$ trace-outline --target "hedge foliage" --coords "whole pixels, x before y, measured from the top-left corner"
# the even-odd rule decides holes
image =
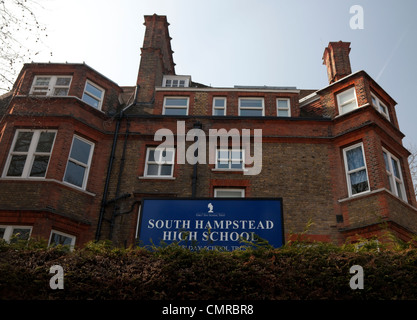
[[[83,248],[70,252],[64,247],[47,248],[45,244],[31,241],[25,243],[9,244],[0,242],[0,299],[58,300],[99,299],[123,300],[128,299],[165,300],[203,300],[210,299],[233,300],[328,299],[332,300],[347,299],[417,299],[417,249],[410,247],[378,250],[370,243],[360,248],[352,246],[338,246],[320,243],[313,244],[293,243],[278,249],[273,249],[268,247],[250,248],[241,251],[225,252],[204,250],[193,252],[176,244],[150,250],[137,247],[125,249],[113,247],[109,242],[90,243]],[[52,265],[61,265],[64,271],[64,289],[51,290],[49,283],[54,274],[49,272]],[[352,290],[349,284],[354,275],[349,272],[353,265],[360,265],[364,271],[364,289]]]

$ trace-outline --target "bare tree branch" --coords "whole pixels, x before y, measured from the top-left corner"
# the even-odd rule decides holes
[[[43,9],[41,5],[36,0],[0,0],[0,95],[10,90],[20,69],[24,63],[29,62],[37,53],[36,46],[40,44],[43,38],[47,36],[46,31],[46,27],[40,24],[36,16],[36,10]]]

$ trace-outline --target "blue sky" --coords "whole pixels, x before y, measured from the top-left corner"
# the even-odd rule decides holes
[[[177,74],[191,75],[194,81],[217,87],[231,87],[239,85],[295,86],[300,89],[318,89],[327,86],[327,73],[322,61],[322,54],[329,41],[351,41],[350,56],[352,71],[364,70],[380,84],[398,103],[396,108],[401,131],[405,134],[404,145],[417,144],[417,106],[414,100],[414,93],[417,87],[417,35],[417,0],[295,0],[291,1],[271,0],[175,0],[120,0],[116,1],[104,0],[39,0],[45,9],[39,11],[39,21],[47,26],[48,36],[44,43],[46,47],[36,57],[35,62],[84,62],[120,85],[135,85],[144,33],[144,15],[158,14],[167,16]],[[350,29],[350,7],[359,4],[364,10],[364,29]]]

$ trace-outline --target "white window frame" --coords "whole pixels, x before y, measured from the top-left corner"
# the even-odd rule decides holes
[[[53,96],[55,97],[68,96],[69,91],[72,81],[72,76],[68,75],[36,75],[34,78],[30,92],[30,95],[43,96]],[[39,78],[50,78],[48,85],[49,86],[38,86],[37,87],[36,82]],[[70,80],[69,84],[67,85],[56,85],[58,78],[69,78]],[[55,95],[55,89],[68,89],[67,94],[63,95]],[[45,88],[44,90],[40,90],[36,88]]]
[[[69,246],[70,250],[72,251],[74,248],[76,240],[76,236],[75,236],[62,232],[52,229],[49,237],[48,246],[51,246],[52,236],[54,233],[58,235],[66,237],[71,239],[71,244]]]
[[[345,172],[346,178],[349,197],[353,197],[364,194],[370,192],[371,187],[370,186],[370,182],[367,168],[365,152],[364,147],[362,142],[361,142],[354,145],[347,147],[343,149],[343,155],[345,168]],[[356,172],[363,171],[361,170],[365,170],[366,176],[367,178],[368,190],[353,194],[352,190],[351,179],[351,174],[355,173]],[[347,154],[346,156],[347,151],[358,148],[359,146],[362,150],[362,154],[364,165],[363,167],[357,168],[349,171],[348,163],[347,158]]]
[[[3,177],[17,178],[36,179],[45,179],[49,166],[56,138],[57,132],[56,130],[40,130],[22,129],[18,129],[15,133],[13,141],[11,146],[6,164],[3,173]],[[13,155],[26,155],[26,160],[22,172],[21,176],[7,176],[8,172],[12,159]],[[34,161],[36,156],[49,156],[48,164],[45,172],[45,176],[43,177],[30,176]],[[50,152],[37,152],[36,149],[38,145],[40,137],[42,132],[50,132],[55,134],[52,144]],[[18,136],[20,132],[33,132],[31,140],[28,151],[14,151],[15,145],[17,141]]]
[[[151,150],[155,150],[158,148],[154,147],[147,147],[146,154],[145,162],[144,177],[151,178],[160,179],[167,178],[171,178],[173,177],[175,162],[175,148],[163,148],[167,151],[173,152],[172,159],[171,161],[166,160],[162,160],[162,151],[158,160],[156,158],[153,162],[149,160],[149,155]],[[148,175],[148,165],[150,164],[157,165],[158,167],[158,171],[157,175]],[[171,165],[171,171],[170,175],[161,175],[162,165]]]
[[[186,114],[182,115],[169,115],[172,116],[186,116],[188,115],[189,107],[189,97],[185,96],[166,96],[168,97],[164,97],[163,114],[164,115],[166,115],[166,109],[184,109],[186,110]],[[171,105],[167,106],[166,103],[167,99],[177,100],[181,100],[186,99],[187,103],[186,106],[182,105]]]
[[[184,76],[168,75],[164,75],[163,80],[162,86],[165,87],[180,88],[185,87],[189,87],[190,83],[190,76]]]
[[[213,104],[212,115],[215,116],[226,116],[227,104],[227,98],[225,97],[213,97]],[[224,102],[224,106],[222,107],[216,106],[215,104],[216,100],[222,100]],[[223,110],[223,115],[217,115],[215,114],[216,110]]]
[[[28,226],[12,225],[0,225],[0,228],[4,228],[5,230],[4,234],[2,238],[0,238],[0,240],[2,239],[8,243],[10,243],[10,241],[13,235],[14,230],[17,229],[30,229],[28,239],[30,239],[32,231],[32,226]]]
[[[245,151],[244,149],[220,148],[216,150],[216,157],[215,168],[216,170],[233,171],[244,171],[245,169]],[[240,161],[238,162],[242,164],[242,168],[232,168],[232,163],[237,161],[233,161],[232,156],[232,151],[237,152],[241,152],[242,156],[242,158],[238,160]],[[226,162],[227,160],[228,164],[228,168],[220,168],[219,166],[219,162],[221,161]],[[228,157],[226,158],[219,158],[219,152],[228,152]]]
[[[214,197],[217,198],[245,198],[245,189],[243,188],[214,188]],[[218,192],[240,192],[241,196],[239,197],[220,197],[218,196]]]
[[[242,107],[241,105],[242,101],[247,100],[261,100],[262,104],[262,115],[260,116],[264,116],[265,114],[265,109],[264,98],[262,97],[241,97],[238,99],[239,103],[239,116],[242,116],[241,113],[242,110],[260,110],[260,108],[254,107]],[[256,116],[246,116],[249,117],[258,117]]]
[[[355,110],[358,109],[358,105],[355,87],[352,87],[337,94],[337,102],[338,106],[339,114],[340,115],[346,114]],[[341,95],[343,95],[349,93],[349,92],[353,92],[353,98],[352,98],[344,103],[342,104],[340,100]],[[355,102],[356,106],[353,109],[346,112],[343,112],[343,108],[352,103],[353,102]]]
[[[375,94],[371,92],[372,99],[372,103],[375,109],[379,112],[388,120],[390,120],[389,113],[389,109],[386,104],[383,103]],[[386,110],[386,112],[383,111]]]
[[[401,163],[398,158],[384,148],[382,150],[387,156],[388,163],[385,162],[385,156],[384,161],[386,172],[389,182],[389,190],[396,196],[404,201],[408,201],[407,200],[405,189],[405,186],[402,174],[402,170]],[[396,161],[399,177],[396,176],[395,173],[392,161]],[[399,184],[399,187],[396,185]],[[388,169],[387,167],[388,164]]]
[[[82,98],[81,100],[95,109],[100,110],[102,109],[102,106],[105,94],[105,90],[104,89],[93,82],[89,80],[86,80],[86,81],[83,92]],[[86,90],[88,84],[94,87],[98,90],[102,91],[102,93],[101,97],[99,97],[92,93]],[[92,98],[99,101],[97,108],[86,101],[84,99],[84,94],[91,97]]]
[[[85,190],[86,188],[87,183],[90,169],[95,145],[94,143],[81,137],[77,135],[74,135],[72,141],[70,151],[68,155],[66,166],[66,168],[63,179],[63,182],[72,186],[76,188],[79,188]],[[87,164],[86,164],[75,159],[71,158],[71,154],[75,139],[79,139],[79,140],[88,144],[91,146]],[[85,174],[84,174],[82,186],[79,186],[65,180],[68,168],[68,162],[72,162],[85,168]]]
[[[277,117],[289,117],[291,116],[291,112],[290,99],[288,98],[278,98],[276,99],[277,113]],[[287,107],[285,108],[279,107],[279,101],[287,101]],[[285,116],[281,116],[279,115],[279,111],[287,111],[287,115]]]

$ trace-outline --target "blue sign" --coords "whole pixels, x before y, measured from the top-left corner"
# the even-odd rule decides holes
[[[182,199],[144,199],[141,209],[139,233],[139,242],[140,246],[168,244],[175,242],[192,250],[205,249],[215,249],[231,251],[239,248],[247,242],[256,243],[260,237],[274,247],[281,247],[284,243],[282,199],[278,198],[270,199],[232,199],[228,198]]]

